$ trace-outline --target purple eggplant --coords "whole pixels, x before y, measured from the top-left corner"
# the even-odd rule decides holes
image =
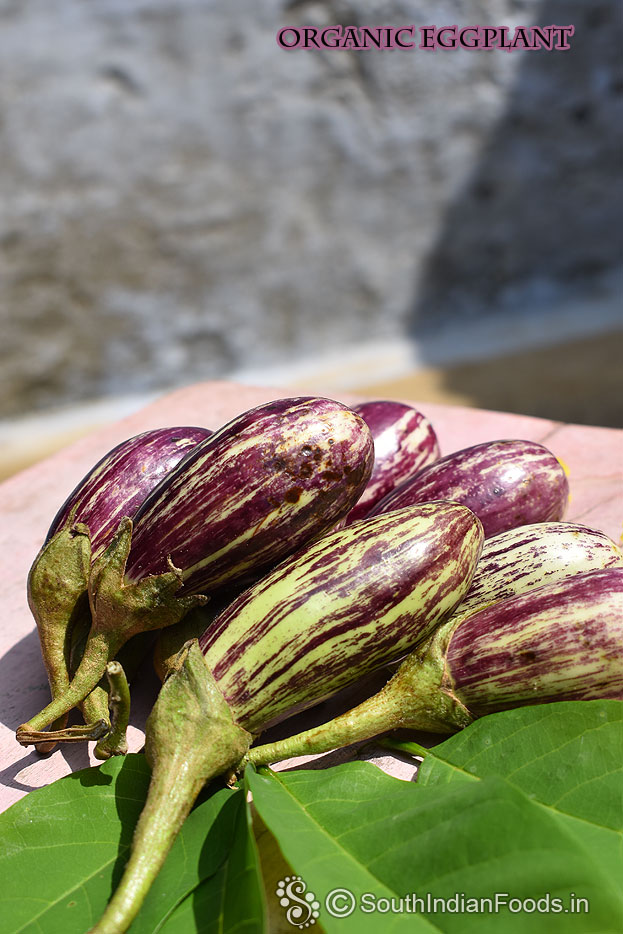
[[[370,515],[376,515],[418,503],[445,500],[459,502],[471,509],[482,521],[487,538],[516,527],[539,522],[561,520],[568,502],[569,490],[565,470],[555,456],[546,448],[536,442],[517,440],[500,440],[481,444],[447,455],[398,487],[378,503]]]
[[[431,423],[424,415],[409,405],[392,401],[370,401],[353,406],[353,410],[362,416],[370,429],[374,441],[375,459],[372,475],[360,499],[349,513],[344,524],[348,524],[368,515],[376,504],[399,484],[439,458],[440,454],[437,438]]]
[[[171,560],[180,570],[184,593],[207,592],[272,566],[311,539],[318,538],[344,516],[369,479],[373,462],[373,441],[364,420],[342,404],[329,399],[304,397],[279,400],[257,407],[233,420],[203,445],[144,502],[137,514],[126,569],[126,581],[133,582],[167,571]]]
[[[364,420],[349,408],[329,399],[306,397],[273,401],[238,416],[200,445],[156,487],[138,509],[133,523],[123,519],[109,547],[95,560],[89,580],[89,598],[93,621],[83,660],[66,692],[18,730],[18,741],[27,745],[43,726],[77,704],[99,682],[107,663],[134,633],[176,624],[190,609],[206,601],[204,595],[272,566],[309,540],[320,537],[350,510],[368,481],[373,465],[373,441]]]
[[[202,651],[195,639],[178,655],[173,672],[165,682],[146,726],[146,754],[153,772],[147,801],[133,838],[131,854],[122,879],[104,915],[90,934],[121,934],[129,927],[196,797],[207,779],[237,766],[253,738],[249,732],[319,701],[414,645],[450,613],[469,586],[483,542],[482,524],[468,509],[457,504],[437,502],[362,521],[328,535],[282,563],[225,609],[201,639]]]
[[[73,490],[53,520],[44,544],[29,573],[28,582],[28,601],[37,624],[43,656],[53,698],[59,696],[69,685],[69,653],[71,632],[79,619],[85,630],[90,624],[87,594],[89,571],[92,561],[109,543],[122,516],[132,517],[149,492],[195,447],[210,436],[210,430],[197,427],[175,427],[147,431],[119,444],[101,459]],[[50,747],[45,744],[39,748],[46,752]]]
[[[256,765],[305,754],[320,753],[400,728],[450,734],[469,725],[474,719],[488,713],[519,706],[569,700],[623,699],[623,567],[617,566],[584,572],[512,597],[464,617],[459,612],[441,625],[427,641],[413,651],[382,690],[350,711],[325,724],[279,742],[251,749],[247,758]]]
[[[470,616],[449,635],[445,655],[446,669],[443,687],[445,693],[454,695],[474,717],[516,706],[560,700],[582,700],[604,698],[623,699],[623,568],[609,568],[577,575],[569,580],[514,597]]]
[[[211,430],[199,427],[174,427],[149,430],[120,443],[101,459],[74,489],[56,515],[46,536],[46,543],[66,524],[71,515],[74,522],[83,523],[89,529],[92,561],[109,545],[122,517],[133,517],[150,492],[199,444],[205,441],[213,434]]]

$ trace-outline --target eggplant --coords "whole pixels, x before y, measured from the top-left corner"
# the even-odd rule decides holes
[[[105,455],[80,482],[70,494],[52,522],[44,543],[30,570],[28,578],[28,601],[37,625],[44,660],[53,699],[66,690],[70,682],[69,667],[70,635],[75,625],[82,625],[86,632],[90,624],[87,593],[89,572],[92,561],[109,543],[122,516],[132,517],[149,492],[198,444],[211,435],[210,430],[198,427],[175,427],[147,431],[122,442]],[[47,752],[54,746],[44,743],[37,747]],[[62,730],[66,716],[56,727]]]
[[[46,536],[46,543],[67,524],[81,523],[88,527],[91,546],[91,560],[95,559],[110,542],[122,517],[133,517],[147,496],[194,448],[213,434],[211,430],[200,427],[173,427],[149,430],[120,443],[101,459],[73,490],[57,513]]]
[[[103,676],[107,663],[133,634],[175,624],[192,608],[203,603],[209,593],[272,566],[309,540],[320,537],[351,509],[367,483],[373,466],[373,441],[364,420],[346,406],[331,400],[309,396],[272,401],[238,416],[197,447],[144,500],[132,521],[123,518],[110,545],[95,559],[88,582],[92,624],[83,660],[69,686],[41,712],[17,729],[17,739],[24,745],[40,741],[40,729],[83,700]]]
[[[347,529],[331,533],[267,575],[230,604],[199,639],[208,666],[237,721],[252,733],[267,727],[287,713],[291,715],[334,694],[348,683],[396,658],[427,635],[459,603],[471,582],[482,543],[481,525],[471,511],[457,504],[439,503],[410,508],[358,523]]]
[[[363,419],[347,407],[330,399],[304,397],[274,401],[246,412],[216,433],[143,503],[137,515],[126,570],[126,581],[133,582],[168,571],[170,560],[179,568],[185,594],[206,592],[272,566],[312,538],[318,538],[344,516],[367,483],[373,466],[373,440]]]
[[[374,441],[375,459],[372,475],[362,495],[344,521],[345,525],[369,515],[374,506],[397,486],[426,466],[437,460],[440,455],[439,444],[431,422],[421,413],[411,406],[398,402],[382,400],[364,402],[352,407],[367,423]]]
[[[581,574],[561,583],[549,585],[531,593],[521,595],[468,617],[462,625],[438,640],[438,646],[446,643],[443,693],[453,694],[474,717],[515,706],[564,700],[583,700],[605,698],[623,699],[623,568],[609,568]]]
[[[560,520],[564,514],[569,494],[567,476],[560,462],[547,448],[535,442],[519,440],[501,440],[476,445],[448,455],[422,470],[381,500],[370,514],[376,515],[409,505],[437,500],[455,501],[467,506],[481,519],[487,538],[509,529],[538,522]]]
[[[471,581],[483,541],[482,524],[468,509],[457,504],[443,503],[415,507],[372,519],[365,519],[330,534],[285,561],[226,608],[200,640],[186,643],[163,687],[147,723],[145,748],[152,775],[147,801],[136,829],[131,851],[120,885],[92,934],[121,934],[132,923],[201,787],[213,776],[231,770],[241,761],[253,738],[252,733],[281,717],[314,704],[421,641],[460,601]]]
[[[550,583],[558,583],[579,573],[610,567],[623,567],[623,553],[605,533],[578,524],[563,522],[543,522],[508,530],[485,541],[476,572],[468,593],[453,615],[455,622],[483,608]]]
[[[485,541],[476,572],[468,593],[453,614],[453,620],[457,622],[477,611],[511,597],[550,583],[560,582],[581,572],[609,567],[623,567],[623,554],[616,544],[604,533],[578,524],[563,522],[544,522],[509,530]]]
[[[252,748],[246,759],[256,765],[301,755],[324,752],[400,728],[442,733],[454,733],[485,714],[514,707],[568,700],[623,699],[623,567],[619,566],[583,572],[512,597],[464,617],[451,617],[405,659],[399,669],[380,692],[332,721],[281,741]]]

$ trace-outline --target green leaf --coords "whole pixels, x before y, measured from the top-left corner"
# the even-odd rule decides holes
[[[310,891],[320,903],[320,923],[327,932],[379,934],[379,916],[360,912],[341,918],[332,918],[325,908],[325,897],[337,887],[358,896],[371,890],[390,899],[397,892],[392,885],[384,885],[362,857],[344,844],[340,831],[365,819],[365,814],[359,811],[360,806],[366,807],[369,791],[380,782],[400,793],[410,786],[389,777],[373,766],[362,763],[352,763],[322,772],[271,773],[267,770],[257,774],[251,767],[246,770],[247,779],[257,811],[276,839],[285,857],[308,890],[290,895],[290,906],[284,906],[284,913],[290,908],[299,908],[305,915],[305,897]],[[422,918],[391,915],[383,919],[383,930],[389,932],[409,932],[427,934],[435,930]],[[335,893],[336,911],[342,904],[348,906],[348,896]],[[381,833],[383,840],[387,839],[384,827]]]
[[[292,868],[269,897],[286,930],[315,923],[329,934],[407,932],[571,934],[621,932],[623,907],[620,880],[623,876],[623,704],[614,700],[534,706],[486,717],[426,753],[417,783],[399,782],[367,763],[353,763],[325,771],[246,774],[258,811]],[[120,877],[150,779],[144,757],[134,755],[77,773],[30,794],[0,817],[0,913],[3,934],[80,934],[99,917]],[[200,796],[129,934],[262,934],[266,929],[262,884],[245,793],[214,785]],[[560,901],[562,912],[543,913],[533,904],[547,895]],[[497,892],[507,901],[497,913],[467,900],[494,899]],[[508,909],[508,899],[532,900],[534,910],[522,913]],[[427,899],[455,899],[444,913]],[[335,917],[349,907],[346,889],[354,894],[353,914]],[[572,895],[589,903],[588,914]],[[332,911],[326,898],[336,890]]]
[[[321,903],[320,920],[328,934],[385,930],[464,932],[620,932],[623,912],[619,881],[623,874],[620,862],[596,861],[593,848],[577,828],[601,813],[612,823],[621,818],[621,782],[609,778],[621,765],[620,703],[548,705],[540,720],[535,707],[487,717],[428,753],[418,783],[399,782],[366,763],[352,763],[326,771],[248,775],[258,813],[275,836],[286,859]],[[496,894],[519,900],[560,899],[561,912],[516,912],[503,905],[500,911],[431,911],[426,897],[494,899]],[[377,898],[420,896],[426,918],[412,915],[403,900],[401,914],[383,913],[363,913],[361,898],[366,891]],[[358,908],[345,920],[331,917],[324,900],[335,887],[352,891]],[[600,802],[583,802],[578,790],[585,784]],[[591,823],[590,833],[616,834],[616,829]],[[557,809],[564,800],[574,809],[573,817]],[[571,898],[588,899],[589,913]],[[495,733],[486,728],[485,720],[495,720]]]
[[[81,934],[99,918],[120,878],[137,820],[145,800],[150,774],[143,755],[132,755],[111,759],[99,767],[82,770],[29,794],[0,816],[0,877],[2,881],[0,908],[3,934]],[[186,822],[132,929],[132,934],[154,934],[176,905],[203,879],[215,873],[228,856],[233,829],[244,802],[243,792],[221,787],[203,794],[199,803]]]
[[[198,934],[263,934],[266,930],[266,909],[259,857],[253,832],[249,804],[239,808],[229,857],[219,871],[203,882],[186,898],[161,929],[162,934],[188,934],[192,931]]]
[[[561,824],[588,850],[595,861],[620,889],[623,876],[623,702],[614,700],[583,702],[563,702],[516,709],[484,717],[428,752],[419,771],[418,785],[431,786],[495,775],[503,778],[557,817]]]

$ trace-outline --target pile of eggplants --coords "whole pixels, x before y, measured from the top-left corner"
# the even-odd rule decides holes
[[[373,439],[363,419],[346,406],[328,399],[299,398],[274,401],[242,414],[199,443],[144,496],[134,515],[108,497],[113,513],[106,525],[116,528],[108,545],[89,563],[83,560],[80,575],[87,566],[90,625],[82,659],[69,683],[56,689],[51,703],[17,730],[18,741],[25,745],[45,740],[42,730],[77,705],[98,685],[110,660],[133,635],[177,623],[192,608],[205,602],[210,593],[266,570],[309,540],[323,535],[352,508],[369,479],[374,460]],[[80,505],[71,507],[64,526],[67,537],[79,538],[82,497],[73,493]],[[51,731],[49,737],[64,740],[65,734]],[[107,489],[115,480],[105,476],[103,482]],[[40,632],[46,627],[39,614],[37,620]]]
[[[306,754],[321,753],[401,728],[447,734],[466,727],[479,716],[512,707],[556,701],[606,698],[623,699],[623,554],[604,533],[568,523],[546,523],[504,533],[486,541],[471,588],[457,610],[405,659],[381,691],[332,721],[283,740],[251,749],[246,759],[258,765]]]
[[[16,731],[21,744],[93,738],[93,725],[65,728],[64,719],[71,708],[90,703],[104,672],[119,679],[119,668],[109,663],[133,635],[163,629],[158,654],[168,672],[147,724],[145,750],[153,776],[122,881],[93,933],[118,934],[130,926],[202,786],[214,776],[300,754],[323,751],[403,727],[450,733],[493,711],[524,704],[623,696],[623,555],[603,533],[561,521],[569,495],[566,472],[551,451],[534,442],[500,439],[442,457],[432,424],[411,406],[383,400],[350,408],[326,398],[280,399],[244,413],[212,434],[206,429],[164,429],[160,440],[178,438],[177,461],[145,433],[109,453],[75,489],[57,516],[29,577],[29,600],[39,629],[52,692],[52,703]],[[395,673],[379,693],[333,721],[270,745],[254,745],[261,730],[333,695],[370,672],[393,664]],[[68,656],[76,632],[82,632],[81,657],[74,671]],[[124,751],[117,736],[106,754]],[[117,701],[127,707],[124,690],[116,690]],[[98,729],[114,733],[102,717]]]

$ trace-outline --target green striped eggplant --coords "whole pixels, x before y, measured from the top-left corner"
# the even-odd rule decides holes
[[[304,397],[276,400],[241,414],[195,448],[174,471],[170,471],[139,507],[133,523],[123,519],[112,542],[93,564],[88,585],[92,622],[83,660],[67,689],[27,723],[18,728],[17,739],[24,745],[40,740],[40,729],[82,701],[103,676],[106,665],[128,638],[140,631],[161,628],[178,622],[189,609],[206,601],[204,595],[270,567],[311,539],[318,538],[349,512],[365,487],[373,466],[373,441],[364,420],[345,405],[324,398]]]
[[[608,698],[623,699],[623,566],[582,572],[493,604],[465,617],[454,616],[441,625],[426,642],[414,650],[380,692],[332,721],[282,741],[251,749],[247,759],[257,765],[304,754],[320,753],[402,727],[448,734],[468,726],[475,718],[506,708],[557,701]]]
[[[482,521],[487,538],[509,529],[537,522],[561,520],[568,501],[569,489],[565,470],[557,459],[547,448],[535,442],[519,440],[502,440],[480,444],[448,455],[422,470],[379,502],[370,515],[375,515],[414,504],[436,500],[452,500],[468,506]]]
[[[545,522],[511,529],[485,541],[479,562],[469,592],[453,614],[453,620],[457,622],[477,611],[511,597],[550,583],[560,582],[581,572],[609,567],[623,567],[623,554],[616,544],[603,532],[580,525],[566,522]]]
[[[274,570],[230,604],[199,640],[207,663],[237,720],[252,733],[337,692],[340,688],[402,653],[426,636],[463,598],[471,581],[482,544],[481,525],[469,509],[449,502],[412,507],[368,520],[330,534]]]
[[[411,406],[396,401],[379,400],[362,403],[352,407],[367,423],[374,441],[375,459],[372,475],[361,497],[345,519],[344,525],[369,515],[376,504],[399,484],[439,458],[440,452],[437,438],[431,423],[423,414]]]
[[[147,431],[122,442],[105,455],[87,474],[69,495],[52,522],[44,543],[29,572],[27,587],[29,604],[37,625],[43,658],[53,698],[60,696],[69,686],[69,653],[71,633],[76,625],[87,631],[90,625],[87,592],[89,570],[92,560],[106,548],[123,516],[132,517],[148,494],[190,451],[212,434],[208,429],[197,427],[174,427]],[[38,744],[39,752],[50,751],[54,743]],[[55,726],[61,730],[66,720],[65,715]],[[81,728],[66,735],[81,735]],[[88,738],[96,738],[87,730]]]
[[[214,775],[229,771],[241,761],[254,732],[271,722],[317,702],[421,641],[451,612],[469,587],[483,542],[482,524],[468,509],[457,504],[443,503],[414,507],[357,523],[332,533],[288,559],[237,598],[208,629],[200,641],[192,640],[182,651],[154,706],[146,728],[146,754],[153,772],[147,801],[135,832],[130,858],[119,886],[103,916],[90,934],[120,934],[130,926],[176,835],[203,784]]]

